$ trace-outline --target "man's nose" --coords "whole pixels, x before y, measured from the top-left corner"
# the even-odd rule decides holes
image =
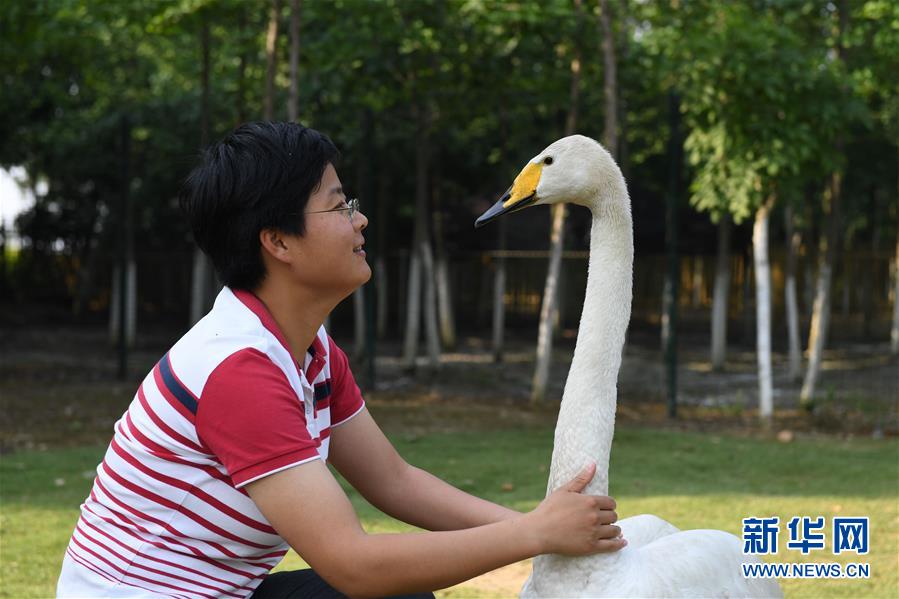
[[[353,222],[354,220],[354,225],[358,227],[360,231],[366,228],[368,224],[368,219],[363,212],[357,211],[354,217]]]

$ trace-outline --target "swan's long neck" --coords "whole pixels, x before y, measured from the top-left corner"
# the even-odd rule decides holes
[[[617,380],[625,336],[631,313],[633,258],[633,233],[626,188],[622,180],[616,181],[608,193],[623,194],[619,201],[603,201],[603,205],[612,207],[594,209],[586,293],[574,355],[565,387],[556,429],[548,489],[548,493],[571,480],[589,461],[597,464],[596,476],[584,492],[600,495],[608,495],[608,469],[616,408]]]
[[[575,351],[565,388],[556,428],[548,488],[549,493],[574,478],[587,463],[596,462],[596,474],[584,492],[596,495],[608,495],[608,469],[617,399],[617,380],[626,332],[631,312],[633,260],[633,235],[629,201],[623,179],[620,175],[611,182],[605,194],[620,194],[611,202],[597,202],[600,208],[594,210],[586,294]],[[594,573],[615,569],[620,554],[599,554],[578,558],[548,554],[535,557],[532,575],[522,591],[522,598],[581,596]],[[614,206],[604,211],[601,206]]]

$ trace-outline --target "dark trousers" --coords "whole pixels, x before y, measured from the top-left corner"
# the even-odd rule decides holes
[[[311,569],[284,571],[271,574],[264,580],[252,595],[252,599],[347,599],[345,595],[332,587]],[[434,599],[434,595],[430,592],[421,594],[397,596],[387,599]]]

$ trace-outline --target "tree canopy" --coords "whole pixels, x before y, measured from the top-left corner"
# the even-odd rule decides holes
[[[17,223],[31,256],[67,256],[70,286],[78,284],[78,265],[113,247],[122,187],[127,185],[134,203],[136,245],[143,249],[189,252],[189,235],[177,209],[177,191],[200,146],[204,114],[213,140],[243,121],[262,118],[265,89],[265,34],[271,3],[263,0],[174,0],[170,2],[106,2],[98,0],[8,1],[0,10],[3,89],[0,93],[0,165],[24,165],[32,182],[44,181],[47,191]],[[771,187],[788,200],[822,187],[828,170],[846,168],[850,220],[859,231],[895,225],[899,99],[895,74],[899,69],[899,7],[887,0],[852,3],[843,62],[836,60],[836,8],[812,1],[672,2],[622,2],[616,20],[623,166],[632,183],[635,211],[651,212],[665,189],[666,96],[673,89],[682,96],[691,203],[697,210],[744,220]],[[369,192],[382,201],[391,232],[409,232],[413,218],[417,132],[425,126],[433,148],[430,191],[446,199],[439,208],[457,216],[447,238],[467,243],[472,216],[512,178],[522,161],[564,131],[574,46],[580,42],[583,54],[580,132],[600,139],[603,125],[601,32],[597,24],[598,2],[584,1],[587,26],[579,30],[572,0],[523,0],[512,3],[489,0],[339,0],[332,2],[305,0],[300,20],[299,119],[333,137],[345,155],[341,168],[351,189],[369,177]],[[283,26],[277,41],[275,119],[287,118],[289,39]],[[210,55],[209,100],[204,113],[202,67],[204,42]],[[123,181],[123,123],[127,119],[130,151],[128,181]],[[877,196],[877,218],[866,215],[872,196]],[[280,3],[281,21],[287,23],[290,3]],[[401,247],[403,235],[391,235],[385,243]]]

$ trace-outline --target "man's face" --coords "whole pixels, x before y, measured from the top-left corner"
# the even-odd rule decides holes
[[[358,210],[350,221],[347,210],[330,211],[339,208],[346,208],[346,198],[339,178],[333,166],[329,164],[326,168],[318,188],[310,197],[305,209],[305,235],[295,238],[293,243],[299,258],[294,269],[295,275],[304,285],[327,292],[332,291],[347,295],[368,281],[371,275],[371,270],[365,259],[363,229],[368,225],[368,218]]]

